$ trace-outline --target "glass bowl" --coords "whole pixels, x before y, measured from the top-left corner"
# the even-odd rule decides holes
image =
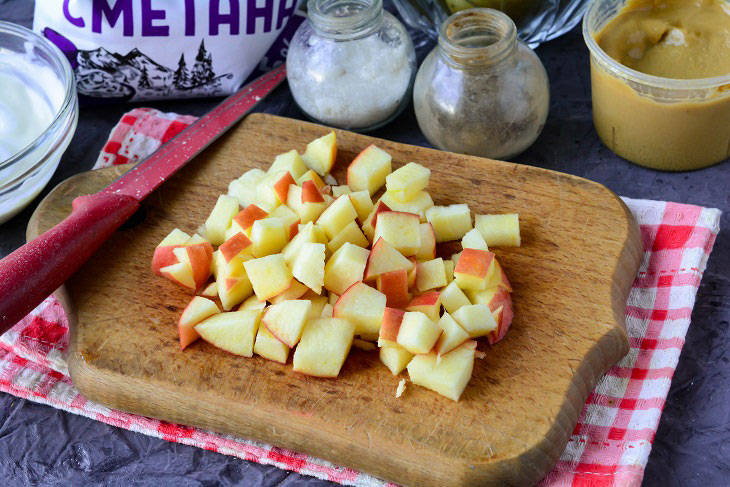
[[[37,100],[44,100],[54,115],[47,127],[39,128],[37,137],[23,148],[8,157],[0,157],[0,224],[13,217],[33,200],[47,184],[57,167],[61,156],[72,139],[78,120],[78,104],[72,68],[66,58],[56,46],[27,28],[8,22],[0,21],[0,73],[10,76],[17,76],[26,87],[32,87]],[[4,119],[0,113],[0,123],[13,121],[6,111]],[[28,108],[33,109],[32,103]]]
[[[438,38],[439,27],[450,14],[462,10],[475,7],[500,10],[508,14],[517,25],[519,38],[533,49],[541,43],[558,37],[572,29],[581,19],[591,0],[394,0],[395,5],[404,20],[410,27],[424,31],[433,41]]]

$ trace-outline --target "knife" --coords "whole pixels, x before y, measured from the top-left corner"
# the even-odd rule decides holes
[[[0,335],[24,317],[60,286],[85,263],[102,244],[137,210],[144,199],[188,162],[240,120],[285,78],[286,72],[283,64],[239,90],[108,186],[98,193],[78,197],[73,201],[71,214],[57,225],[0,260]]]

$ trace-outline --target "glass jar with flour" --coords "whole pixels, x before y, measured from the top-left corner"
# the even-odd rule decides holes
[[[287,75],[290,88],[296,102],[305,114],[316,121],[332,126],[360,131],[368,131],[384,125],[401,113],[411,96],[416,69],[416,57],[412,41],[402,24],[392,15],[383,9],[382,0],[308,0],[308,20],[300,26],[293,38],[287,56]]]

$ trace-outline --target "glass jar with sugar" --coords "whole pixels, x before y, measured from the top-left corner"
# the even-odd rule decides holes
[[[392,15],[383,9],[382,0],[308,0],[308,20],[301,25],[293,37],[287,56],[287,75],[290,88],[296,102],[305,114],[316,121],[332,126],[360,131],[372,130],[386,124],[400,114],[410,99],[416,71],[416,57],[412,41],[402,24]]]

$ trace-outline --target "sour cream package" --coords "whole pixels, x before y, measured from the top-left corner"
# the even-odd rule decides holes
[[[57,45],[69,60],[74,70],[80,102],[85,103],[142,101],[158,99],[219,96],[233,93],[255,70],[266,71],[285,61],[289,40],[305,17],[296,11],[298,0],[35,0],[34,30]]]

